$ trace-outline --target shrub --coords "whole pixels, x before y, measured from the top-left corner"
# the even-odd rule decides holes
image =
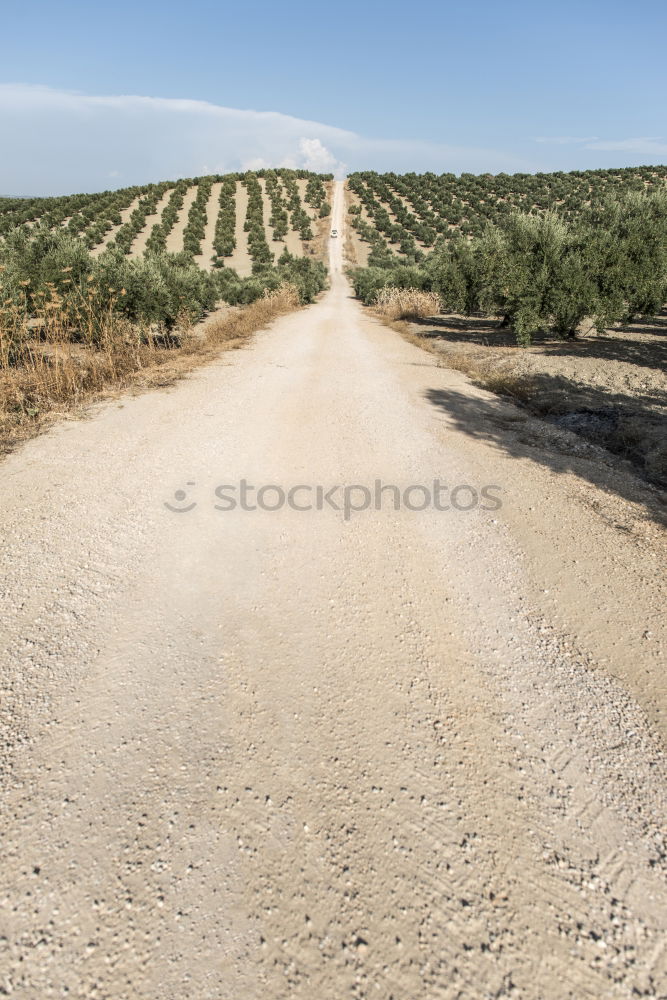
[[[460,233],[439,239],[431,255],[423,262],[403,236],[403,255],[390,252],[380,232],[355,215],[352,224],[372,245],[368,269],[351,273],[356,293],[367,305],[375,301],[380,288],[409,286],[438,294],[445,309],[469,315],[478,311],[501,316],[503,325],[513,328],[518,344],[527,345],[536,331],[550,329],[562,336],[574,337],[583,318],[591,317],[600,329],[640,314],[651,315],[660,310],[667,297],[667,195],[661,190],[626,194],[622,199],[601,199],[576,217],[567,218],[552,210],[526,212],[504,211],[495,225],[487,221],[478,234],[469,239]],[[387,230],[382,212],[373,216]]]

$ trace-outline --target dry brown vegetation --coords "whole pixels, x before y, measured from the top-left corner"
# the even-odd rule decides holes
[[[441,310],[441,303],[438,293],[410,288],[387,287],[379,291],[376,297],[375,304],[376,308],[380,314],[394,320],[401,319],[422,319],[435,315]]]
[[[167,385],[212,358],[222,350],[239,347],[254,333],[277,317],[300,307],[298,289],[284,284],[246,307],[224,307],[199,324],[192,325],[184,319],[169,335],[154,335],[150,328],[137,326],[110,309],[102,318],[96,317],[96,343],[72,340],[69,314],[57,302],[38,320],[26,320],[25,315],[5,313],[0,329],[0,453],[9,451],[16,444],[40,431],[57,417],[74,412],[84,404],[110,396],[127,387],[146,388]],[[8,327],[9,322],[24,324],[19,338],[22,350],[9,361],[6,348],[9,342]]]

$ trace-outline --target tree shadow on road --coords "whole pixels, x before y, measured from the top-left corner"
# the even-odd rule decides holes
[[[555,409],[554,399],[567,400],[567,412],[560,416],[556,413],[544,420],[525,408],[503,397],[485,398],[452,389],[431,388],[425,392],[426,399],[450,420],[456,429],[474,439],[491,443],[495,448],[515,458],[526,459],[559,473],[572,473],[608,494],[618,496],[642,507],[649,518],[660,524],[667,524],[667,497],[657,485],[645,481],[629,465],[605,450],[613,442],[617,443],[617,454],[632,459],[631,450],[659,438],[658,450],[652,459],[656,467],[665,462],[666,444],[664,414],[660,427],[649,423],[655,419],[655,399],[652,395],[643,400],[635,396],[625,397],[621,394],[603,394],[606,410],[589,405],[578,412],[579,427],[572,411],[572,403],[578,389],[590,393],[590,386],[580,387],[569,378],[540,375],[530,391],[538,399],[551,399],[551,406]],[[646,463],[647,457],[645,452],[635,456],[635,465]],[[624,418],[624,407],[629,408]]]

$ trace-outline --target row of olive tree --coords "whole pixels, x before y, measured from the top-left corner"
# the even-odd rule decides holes
[[[126,254],[130,253],[133,242],[145,226],[147,217],[155,213],[158,203],[164,194],[171,186],[168,182],[156,185],[151,185],[149,190],[141,198],[128,219],[117,231],[108,246],[117,248]]]
[[[470,240],[462,237],[440,242],[423,263],[409,266],[391,253],[374,262],[376,266],[354,272],[355,291],[366,303],[373,301],[379,289],[388,286],[422,288],[438,292],[446,310],[466,314],[480,312],[501,317],[502,324],[514,330],[518,344],[527,345],[538,330],[553,330],[564,337],[573,337],[586,316],[600,329],[643,315],[654,315],[667,300],[667,193],[635,194],[588,209],[577,222],[569,222],[553,212],[538,214],[511,213],[501,225],[489,225],[481,237]]]
[[[268,169],[265,174],[265,186],[267,195],[270,201],[271,209],[269,224],[273,228],[273,241],[283,241],[289,229],[289,217],[282,196],[281,186],[276,172]]]
[[[225,177],[222,182],[219,198],[219,208],[213,243],[214,250],[213,263],[215,267],[224,267],[224,258],[232,255],[236,246],[235,228],[236,216],[236,191],[237,175],[233,174]]]
[[[179,214],[184,202],[184,197],[189,185],[187,181],[179,181],[175,186],[163,211],[160,220],[153,226],[146,243],[146,250],[154,252],[162,252],[166,250],[168,237],[175,225]]]
[[[299,191],[295,176],[292,172],[282,171],[281,177],[287,198],[287,204],[290,214],[291,229],[299,232],[302,241],[308,241],[314,238],[308,213],[303,208]]]
[[[256,175],[247,174],[243,180],[248,194],[248,200],[244,228],[248,235],[248,250],[252,263],[253,274],[272,265],[274,260],[274,256],[270,249],[265,235],[262,190]]]
[[[425,247],[431,247],[439,234],[449,237],[454,229],[466,235],[480,236],[488,222],[499,223],[514,210],[524,212],[553,210],[570,221],[576,220],[587,205],[599,205],[611,197],[621,197],[631,192],[663,190],[667,176],[667,166],[649,166],[618,169],[511,175],[435,174],[380,174],[372,171],[350,174],[349,185],[362,202],[378,230],[393,244],[399,244],[408,231]]]

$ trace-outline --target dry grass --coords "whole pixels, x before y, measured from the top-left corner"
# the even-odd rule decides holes
[[[517,348],[497,348],[491,349],[470,345],[450,345],[446,350],[433,348],[443,366],[460,371],[468,376],[477,384],[497,394],[506,395],[523,402],[527,402],[534,398],[536,391],[534,380],[525,372],[520,371],[517,361]]]
[[[524,372],[520,371],[517,361],[517,349],[513,347],[498,347],[491,349],[478,345],[433,343],[429,338],[420,335],[409,322],[391,319],[379,312],[380,319],[410,343],[436,356],[440,366],[459,371],[468,376],[478,385],[498,394],[502,394],[526,402],[534,398],[536,390],[532,379]]]
[[[48,318],[26,321],[25,317],[4,315],[0,327],[0,453],[7,453],[18,443],[43,429],[56,418],[75,412],[84,404],[111,396],[126,388],[142,389],[167,385],[215,357],[222,350],[240,347],[254,333],[278,317],[299,308],[298,290],[289,284],[247,306],[230,309],[195,326],[183,322],[166,338],[152,335],[150,330],[139,328],[111,311],[96,324],[97,347],[84,339],[74,342],[63,311],[55,308],[49,310]],[[22,346],[9,359],[9,320],[13,321],[12,340]]]
[[[286,284],[272,292],[265,292],[264,296],[248,306],[231,310],[224,316],[210,320],[203,325],[201,343],[198,349],[199,354],[209,352],[215,353],[218,348],[233,341],[238,343],[247,339],[250,335],[276,318],[299,308],[299,294],[295,286]]]
[[[376,294],[375,307],[381,315],[393,320],[404,319],[422,319],[438,314],[441,309],[440,298],[436,293],[409,288],[383,288]]]

